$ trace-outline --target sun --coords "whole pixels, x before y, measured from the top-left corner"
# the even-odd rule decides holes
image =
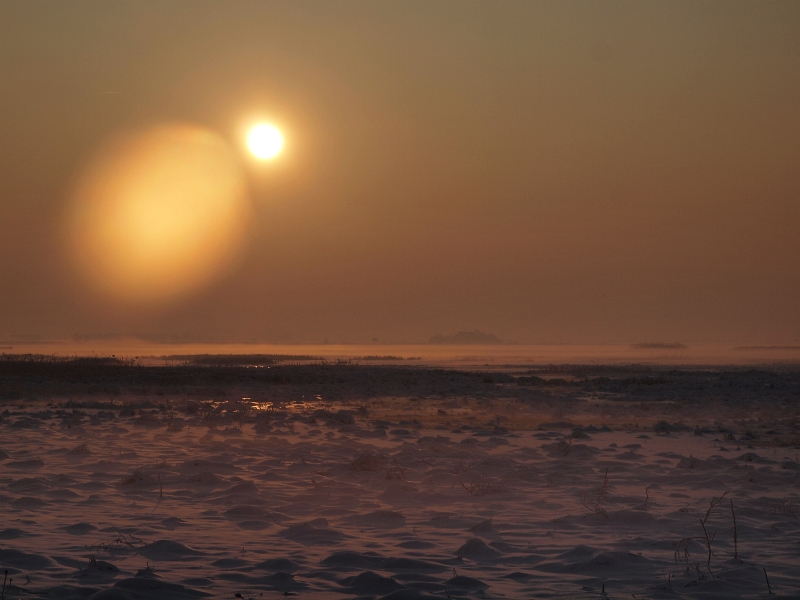
[[[284,145],[284,139],[282,134],[275,126],[266,123],[262,123],[253,127],[248,134],[247,141],[248,147],[251,153],[257,158],[263,160],[271,160],[280,154]]]

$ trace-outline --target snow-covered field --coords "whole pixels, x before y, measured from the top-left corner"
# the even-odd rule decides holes
[[[723,598],[800,597],[800,419],[797,371],[675,371],[634,375],[619,371],[591,375],[571,369],[479,376],[420,370],[393,371],[348,367],[316,379],[301,369],[292,370],[281,382],[261,385],[224,377],[206,391],[180,389],[166,380],[160,393],[153,375],[134,395],[118,370],[102,376],[111,391],[72,374],[43,378],[31,372],[13,381],[13,368],[2,375],[5,394],[0,422],[0,564],[13,581],[4,585],[3,598],[106,599],[297,596],[303,598]],[[41,395],[61,379],[69,380],[69,395]],[[39,390],[37,397],[13,398],[21,390]]]

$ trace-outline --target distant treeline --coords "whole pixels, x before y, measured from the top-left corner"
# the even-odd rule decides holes
[[[664,349],[671,350],[682,349],[686,349],[689,347],[686,345],[678,342],[668,343],[657,342],[655,343],[637,343],[632,345],[633,348],[638,349]]]
[[[378,355],[366,355],[368,356],[357,357],[352,360],[375,361],[392,361],[415,360],[421,360],[421,357],[410,357],[406,358],[399,356],[386,355],[382,356]]]
[[[434,344],[447,345],[451,344],[458,345],[488,345],[501,344],[504,342],[495,335],[484,333],[478,330],[461,331],[453,335],[449,335],[439,334],[435,335],[429,339],[429,344]]]
[[[321,358],[309,355],[263,354],[220,354],[218,355],[206,354],[200,355],[171,355],[158,357],[166,360],[177,361],[181,361],[189,364],[211,366],[259,366],[274,365],[282,362],[321,361]]]
[[[764,350],[791,351],[800,351],[800,345],[773,345],[769,346],[743,346],[735,347],[734,350]]]
[[[114,356],[66,356],[34,354],[12,354],[2,353],[0,356],[0,364],[4,363],[17,365],[23,368],[27,365],[38,365],[42,364],[51,365],[94,366],[102,365],[107,366],[112,366],[132,365],[134,361],[119,359]]]

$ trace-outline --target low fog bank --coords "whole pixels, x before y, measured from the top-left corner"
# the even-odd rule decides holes
[[[499,368],[509,365],[539,366],[551,364],[650,364],[676,366],[693,365],[758,365],[789,364],[800,365],[800,345],[755,345],[682,343],[678,341],[620,342],[601,344],[522,344],[504,343],[490,334],[480,334],[492,338],[491,344],[475,339],[475,332],[462,332],[453,336],[434,336],[429,343],[401,344],[375,342],[355,344],[214,343],[153,341],[123,337],[99,337],[62,340],[16,340],[0,342],[0,354],[29,354],[65,356],[111,356],[144,361],[150,364],[164,364],[163,357],[203,355],[275,355],[312,357],[317,360],[381,361],[414,360],[416,364],[439,367],[476,368],[490,367]]]

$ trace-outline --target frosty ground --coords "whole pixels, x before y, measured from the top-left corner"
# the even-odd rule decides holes
[[[296,596],[306,598],[727,598],[800,597],[800,409],[800,372],[790,367],[752,369],[554,366],[484,372],[384,366],[273,364],[269,367],[142,367],[115,361],[54,362],[8,359],[0,362],[0,506],[0,564],[12,581],[4,585],[3,598],[106,599]]]

